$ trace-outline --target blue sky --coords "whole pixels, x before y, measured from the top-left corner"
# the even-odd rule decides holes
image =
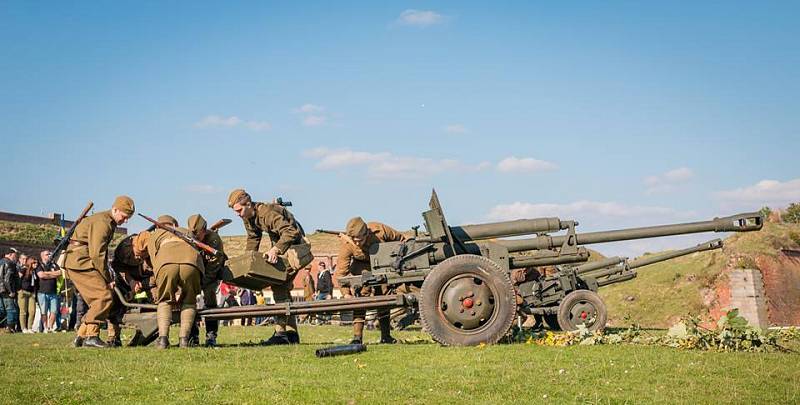
[[[800,200],[800,50],[797,2],[672,2],[665,4],[618,2],[601,5],[512,2],[491,5],[462,2],[236,2],[83,2],[79,4],[6,2],[0,12],[0,132],[6,148],[0,210],[34,214],[62,212],[73,218],[90,198],[102,209],[123,192],[135,198],[139,211],[154,216],[167,212],[183,220],[198,211],[211,220],[234,215],[224,203],[231,188],[244,187],[259,200],[281,196],[294,202],[293,211],[306,228],[339,228],[355,214],[405,229],[420,222],[432,186],[439,191],[451,224],[552,215],[580,221],[582,231],[704,219]],[[712,238],[706,236],[598,246],[605,253],[633,254]],[[128,227],[138,231],[145,223],[135,219]],[[237,221],[225,233],[243,233]]]

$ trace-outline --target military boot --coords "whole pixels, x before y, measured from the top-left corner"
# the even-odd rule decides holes
[[[381,335],[380,344],[392,344],[398,342],[391,335],[391,325],[390,320],[388,316],[384,317],[381,317],[379,321]]]
[[[169,348],[169,340],[168,336],[159,336],[156,342],[156,348],[159,349],[165,349]]]
[[[291,344],[287,335],[285,332],[275,332],[269,339],[260,341],[260,344],[265,346],[276,345],[287,345]]]
[[[300,343],[300,339],[299,335],[297,331],[290,330],[286,332],[286,335],[288,339],[291,344],[298,344]]]
[[[86,338],[83,342],[82,347],[98,348],[104,348],[108,347],[106,343],[103,341],[97,336],[91,336]]]
[[[179,347],[182,348],[189,348],[190,346],[190,342],[189,338],[185,337],[181,337],[179,340]]]
[[[75,347],[78,348],[83,346],[84,340],[84,338],[80,336],[76,336],[72,343],[74,348]]]

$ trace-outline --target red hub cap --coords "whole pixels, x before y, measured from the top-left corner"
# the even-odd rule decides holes
[[[470,298],[465,298],[462,304],[464,308],[468,309],[473,307],[473,300]]]

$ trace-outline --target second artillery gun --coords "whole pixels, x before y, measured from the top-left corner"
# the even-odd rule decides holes
[[[564,221],[556,217],[518,220],[474,225],[449,226],[435,191],[430,200],[430,209],[422,214],[427,231],[403,242],[384,242],[369,247],[371,270],[357,276],[339,278],[339,284],[352,287],[379,286],[392,290],[402,286],[410,287],[415,292],[408,298],[416,301],[424,329],[438,342],[449,345],[476,345],[482,343],[495,343],[507,334],[518,314],[538,315],[543,317],[553,326],[566,330],[575,330],[581,323],[591,330],[604,329],[607,318],[606,307],[597,292],[599,287],[636,278],[636,268],[696,252],[721,248],[723,243],[718,239],[687,249],[630,260],[617,257],[575,266],[589,259],[589,251],[582,245],[706,232],[742,232],[759,230],[764,225],[760,213],[746,213],[707,221],[577,234],[575,221]],[[552,275],[541,275],[535,268],[560,265]],[[522,239],[498,239],[526,235],[536,236]],[[563,230],[563,235],[550,235]]]

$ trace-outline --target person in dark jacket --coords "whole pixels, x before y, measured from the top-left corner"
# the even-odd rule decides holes
[[[332,298],[333,286],[331,272],[327,268],[326,262],[321,261],[318,263],[319,269],[318,279],[317,286],[317,300],[326,300]]]
[[[16,299],[17,292],[20,284],[16,262],[18,258],[18,251],[11,247],[0,261],[0,320],[4,319],[7,332],[12,333],[16,332],[18,323],[18,311]]]

